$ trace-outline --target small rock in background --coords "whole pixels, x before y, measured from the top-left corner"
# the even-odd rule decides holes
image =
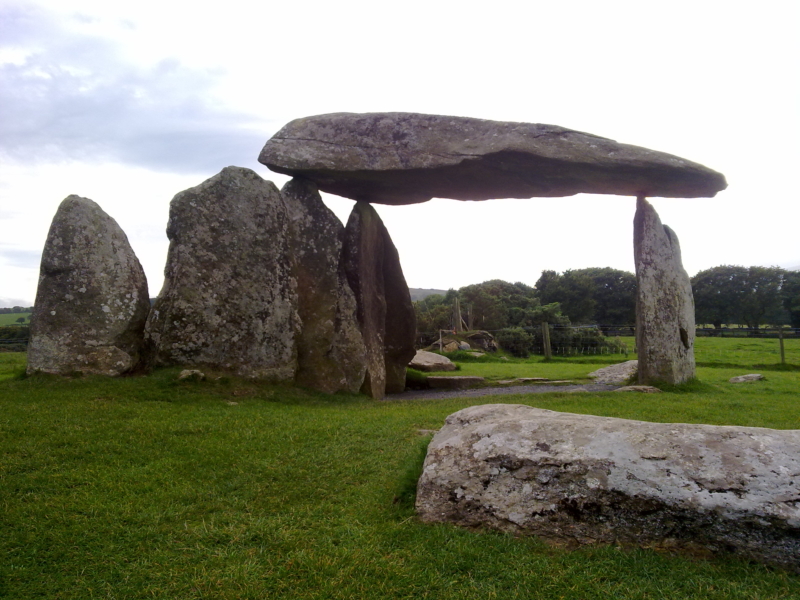
[[[185,369],[181,371],[177,378],[179,381],[184,380],[191,380],[202,381],[206,379],[206,375],[202,371]]]
[[[765,379],[763,375],[759,374],[749,374],[745,375],[739,376],[734,377],[729,380],[730,383],[742,383],[756,381]]]
[[[657,388],[652,386],[642,385],[632,385],[630,386],[623,386],[613,391],[618,392],[629,392],[652,393],[659,393],[662,391]]]
[[[458,347],[459,347],[460,350],[468,351],[471,350],[471,347],[469,343],[465,342],[461,342]]]
[[[435,371],[456,371],[456,365],[446,357],[430,352],[422,350],[418,350],[408,366],[415,369],[428,372]]]

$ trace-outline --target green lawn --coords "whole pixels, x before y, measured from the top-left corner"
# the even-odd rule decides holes
[[[11,313],[9,314],[0,314],[0,326],[10,325],[14,325],[18,324],[17,319],[22,318],[26,319],[24,324],[29,324],[28,318],[31,313]]]
[[[568,551],[547,546],[541,541],[418,523],[407,498],[427,440],[418,430],[439,428],[446,415],[483,399],[378,402],[357,396],[327,396],[286,387],[259,385],[231,378],[178,384],[174,368],[143,377],[117,379],[34,377],[23,379],[24,356],[5,352],[0,361],[0,598],[396,598],[737,599],[800,598],[800,577],[725,557],[710,561],[657,552],[606,547]],[[554,410],[651,420],[800,428],[800,372],[768,371],[766,381],[736,386],[726,379],[753,369],[700,367],[696,390],[658,394],[552,394],[493,397],[490,402],[522,403]],[[544,363],[533,361],[500,365],[523,376],[580,377],[602,365],[579,361]],[[500,363],[464,363],[461,371],[499,368]]]

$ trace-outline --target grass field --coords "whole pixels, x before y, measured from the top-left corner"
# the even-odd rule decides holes
[[[410,491],[427,441],[418,430],[438,428],[446,416],[482,399],[377,402],[358,396],[327,396],[287,387],[261,385],[226,377],[218,381],[176,382],[177,369],[160,370],[146,377],[116,379],[24,377],[24,355],[5,352],[0,359],[0,598],[363,598],[768,599],[800,598],[800,576],[724,557],[709,561],[672,554],[604,547],[569,551],[553,548],[537,540],[420,524],[414,516]],[[563,411],[650,420],[800,428],[800,372],[791,370],[768,371],[766,381],[736,386],[727,379],[753,370],[731,351],[714,367],[699,367],[699,385],[657,395],[563,393],[505,396],[501,400]],[[515,375],[581,378],[600,365],[579,357],[574,360],[462,364],[462,371]]]
[[[25,318],[26,320],[24,324],[29,324],[29,321],[27,320],[31,313],[11,313],[9,314],[0,314],[0,326],[9,325],[14,325],[18,324],[17,319],[21,318]]]

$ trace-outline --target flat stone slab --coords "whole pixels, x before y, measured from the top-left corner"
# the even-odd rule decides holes
[[[411,113],[335,113],[295,119],[275,134],[265,145],[258,159],[273,171],[312,180],[323,191],[366,202],[398,205],[424,202],[434,197],[467,200],[569,196],[580,193],[673,197],[711,197],[728,186],[723,175],[699,164],[675,156],[554,125],[494,121],[471,118]]]
[[[555,412],[521,405],[493,404],[467,408],[450,415],[430,443],[418,486],[416,509],[424,522],[449,522],[471,528],[484,527],[524,535],[535,535],[558,545],[615,544],[688,551],[695,555],[731,552],[742,557],[800,572],[800,430],[775,430],[762,428],[647,422]]]
[[[448,389],[455,390],[466,389],[486,382],[485,378],[476,376],[428,376],[427,380],[431,388],[440,389]]]
[[[628,392],[651,393],[659,393],[663,391],[658,388],[653,386],[643,385],[632,385],[621,387],[615,390],[615,392]]]
[[[588,374],[587,377],[594,379],[597,383],[614,384],[623,384],[637,373],[638,365],[638,360],[631,360],[598,369]]]
[[[765,379],[763,375],[759,374],[746,374],[748,375],[737,376],[730,379],[729,380],[730,383],[743,383],[757,381]]]

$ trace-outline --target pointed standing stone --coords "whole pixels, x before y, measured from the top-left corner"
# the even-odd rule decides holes
[[[201,184],[177,194],[171,203],[167,234],[170,240],[164,285],[147,322],[146,335],[152,347],[152,365],[200,365],[232,372],[240,376],[277,381],[293,381],[297,368],[296,332],[298,328],[297,301],[288,246],[288,219],[285,205],[278,189],[251,170],[238,167],[228,167]]]
[[[344,227],[337,217],[323,202],[314,184],[308,180],[292,179],[281,190],[287,208],[291,229],[289,249],[294,260],[293,275],[297,282],[298,312],[303,326],[297,336],[298,359],[297,384],[328,393],[343,391],[357,393],[363,384],[366,368],[364,343],[358,326],[355,297],[347,281],[341,261]]]
[[[387,392],[391,393],[404,390],[405,384],[405,368],[414,355],[415,318],[409,292],[401,269],[397,252],[386,229],[374,208],[366,202],[356,202],[345,229],[345,240],[343,258],[348,281],[356,296],[358,320],[366,348],[367,371],[361,392],[380,400]]]
[[[150,307],[146,277],[124,233],[116,222],[91,200],[71,194],[62,202],[52,222],[43,252],[36,300],[31,321],[31,336],[28,352],[28,374],[39,371],[57,374],[79,372],[114,376],[131,371],[139,362],[145,322]]]
[[[634,220],[634,253],[637,281],[636,335],[638,350],[638,380],[641,385],[659,382],[679,384],[695,377],[695,362],[693,348],[695,333],[694,304],[690,280],[682,264],[680,247],[676,234],[668,227],[662,224],[656,211],[645,198],[637,198],[637,208]]]

